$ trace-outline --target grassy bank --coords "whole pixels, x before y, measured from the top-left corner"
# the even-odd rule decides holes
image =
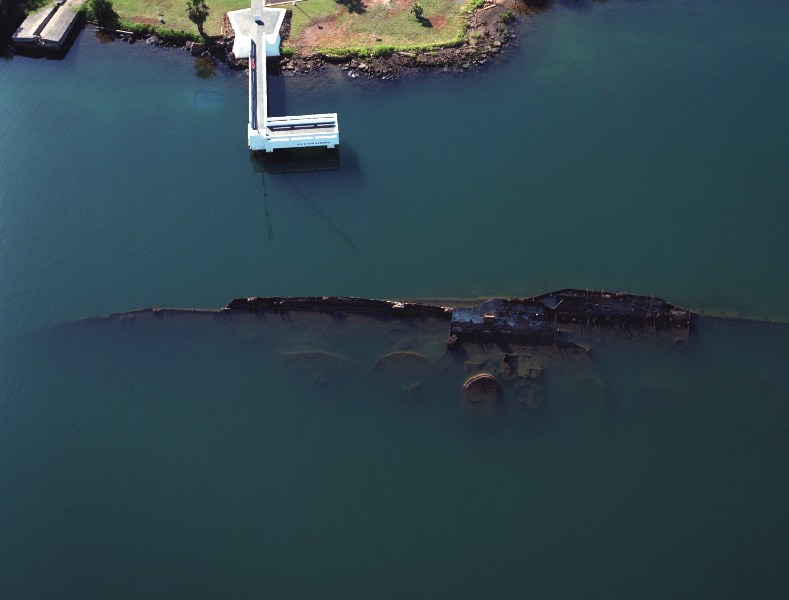
[[[143,24],[190,33],[198,34],[197,27],[186,17],[185,0],[112,0],[113,7],[121,21]],[[210,13],[205,25],[206,33],[210,36],[220,35],[222,15],[226,12],[250,7],[249,0],[208,0]]]
[[[298,3],[292,10],[291,35],[287,45],[292,52],[323,51],[330,54],[341,54],[364,48],[406,49],[411,48],[424,48],[455,43],[462,34],[464,25],[464,11],[468,5],[466,0],[419,0],[425,12],[419,21],[411,13],[412,0],[309,0]],[[186,17],[185,0],[111,0],[121,23],[131,23],[197,34],[197,27]],[[209,0],[210,15],[205,25],[206,33],[211,36],[220,35],[222,15],[226,12],[250,7],[250,0]]]
[[[486,0],[418,0],[424,11],[419,20],[410,12],[414,0],[304,0],[293,6],[286,5],[292,12],[291,33],[283,48],[283,55],[319,53],[328,56],[388,54],[395,51],[426,50],[459,44],[465,37],[466,17],[469,12],[484,5]],[[186,0],[112,0],[116,26],[139,34],[154,33],[173,43],[181,43],[187,39],[200,40],[197,27],[186,17]],[[210,12],[204,28],[208,36],[220,36],[223,13],[250,7],[250,0],[208,0]],[[7,26],[18,15],[52,0],[0,0],[0,12]],[[550,6],[552,0],[520,0],[527,8],[533,5],[543,8]]]
[[[419,0],[424,12],[421,19],[417,20],[411,12],[412,0],[309,0],[293,10],[291,37],[287,44],[298,50],[319,50],[329,54],[342,54],[354,49],[369,48],[411,49],[454,44],[464,30],[464,11],[467,0]]]

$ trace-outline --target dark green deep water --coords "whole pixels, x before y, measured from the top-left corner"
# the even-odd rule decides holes
[[[787,598],[789,588],[789,326],[705,319],[684,350],[646,341],[601,340],[583,365],[567,361],[546,372],[544,405],[532,414],[512,408],[483,419],[460,411],[457,372],[439,370],[421,392],[404,398],[396,384],[369,371],[394,341],[428,349],[436,340],[431,332],[275,322],[198,323],[188,319],[137,323],[79,319],[146,306],[218,307],[234,296],[339,294],[405,298],[535,294],[566,286],[622,289],[659,296],[694,308],[789,320],[789,35],[789,4],[781,0],[653,0],[567,4],[527,24],[507,59],[478,74],[419,76],[393,85],[346,80],[340,74],[272,80],[273,105],[281,113],[337,111],[342,129],[341,168],[335,171],[283,174],[266,173],[245,149],[246,76],[220,70],[210,79],[198,78],[186,53],[99,42],[85,31],[62,62],[16,57],[0,67],[0,598]],[[354,359],[318,376],[286,353],[317,349]]]

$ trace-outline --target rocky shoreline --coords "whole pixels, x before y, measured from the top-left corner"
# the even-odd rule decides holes
[[[383,56],[357,57],[335,57],[318,54],[306,54],[283,58],[278,62],[284,75],[319,72],[329,64],[339,64],[342,71],[352,78],[358,77],[385,80],[396,79],[410,72],[440,69],[444,71],[459,72],[483,66],[515,40],[513,26],[517,17],[512,2],[497,3],[490,0],[470,14],[465,38],[461,44],[424,51],[398,52]]]

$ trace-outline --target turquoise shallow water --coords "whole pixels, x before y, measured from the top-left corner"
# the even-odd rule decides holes
[[[609,3],[561,5],[527,25],[507,59],[478,74],[420,76],[395,84],[348,81],[339,74],[272,80],[275,110],[286,113],[337,111],[343,132],[339,171],[281,174],[266,172],[245,150],[246,78],[220,70],[209,80],[198,78],[186,54],[98,41],[84,32],[63,62],[17,58],[0,64],[0,593],[7,598],[202,597],[591,597],[785,597],[788,529],[786,327],[705,320],[684,350],[647,342],[606,341],[595,344],[588,362],[558,361],[545,371],[545,401],[536,413],[513,410],[481,420],[459,411],[458,370],[440,370],[416,397],[402,397],[398,383],[371,376],[376,359],[396,342],[420,348],[426,332],[328,330],[317,340],[305,327],[265,323],[205,326],[182,320],[151,326],[98,321],[72,327],[77,319],[146,306],[216,307],[239,295],[353,294],[377,297],[459,297],[539,293],[567,286],[626,289],[709,310],[789,318],[787,222],[789,45],[783,31],[789,6],[779,0]],[[320,372],[300,367],[287,352],[320,350],[353,360]]]

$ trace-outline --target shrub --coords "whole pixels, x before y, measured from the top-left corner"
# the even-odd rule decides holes
[[[177,45],[183,45],[188,41],[204,41],[201,37],[193,33],[177,30],[165,28],[159,28],[151,25],[127,21],[122,21],[119,28],[132,32],[137,37],[142,37],[150,35],[155,35],[168,44]]]
[[[477,9],[482,7],[485,4],[486,0],[471,0],[466,6],[463,11],[465,13],[470,13]]]
[[[117,27],[118,21],[117,15],[114,10],[111,0],[90,0],[89,4],[89,8],[92,13],[95,20],[99,25],[107,27]]]
[[[385,46],[376,46],[371,49],[371,56],[378,57],[388,56],[392,54],[396,51],[394,46]]]

